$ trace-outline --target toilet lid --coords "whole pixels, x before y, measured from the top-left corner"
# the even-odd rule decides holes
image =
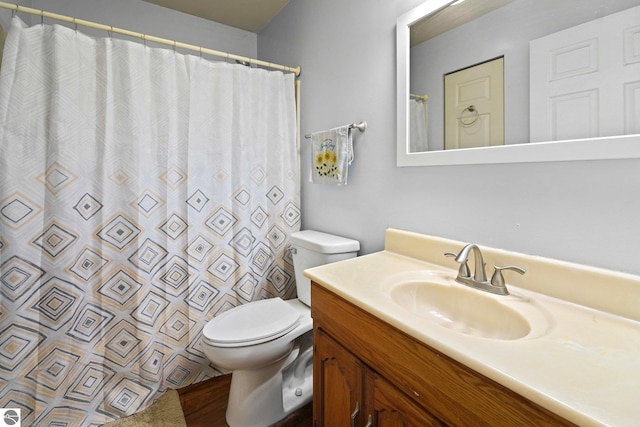
[[[205,325],[203,332],[204,337],[213,344],[221,346],[232,346],[256,344],[274,339],[287,333],[297,326],[301,313],[278,297],[244,304],[229,310],[215,317]]]

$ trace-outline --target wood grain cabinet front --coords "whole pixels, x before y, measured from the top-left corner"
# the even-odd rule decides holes
[[[361,410],[364,403],[363,398],[363,384],[364,366],[357,358],[328,336],[321,330],[316,330],[314,337],[314,409],[317,403],[323,408],[317,413],[318,419],[314,421],[316,425],[342,427],[348,427],[361,424],[355,422],[359,420]]]
[[[369,426],[388,427],[431,426],[444,426],[446,425],[423,408],[419,406],[378,374],[368,368],[366,375],[365,387],[366,405],[367,412],[365,412]]]
[[[316,394],[314,403],[320,407],[314,420],[316,426],[352,427],[357,426],[401,427],[406,426],[440,426],[444,425],[405,396],[387,381],[321,330],[318,330],[315,338],[316,383],[321,394]]]
[[[312,316],[314,320],[314,393],[313,407],[314,427],[356,427],[499,426],[503,427],[544,426],[573,426],[568,421],[426,345],[319,285],[312,282]]]

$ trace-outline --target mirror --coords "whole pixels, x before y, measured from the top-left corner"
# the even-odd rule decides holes
[[[543,76],[550,67],[540,65],[541,61],[529,61],[531,39],[542,40],[565,29],[593,21],[597,23],[630,8],[640,9],[640,0],[562,0],[467,0],[463,3],[449,0],[428,0],[397,19],[397,166],[447,165],[555,161],[640,158],[640,79],[634,76],[640,75],[640,26],[636,14],[634,23],[624,31],[623,42],[627,62],[632,64],[631,80],[624,85],[625,108],[623,129],[615,132],[602,128],[573,136],[556,123],[553,135],[538,132],[544,126],[536,124],[548,116],[548,112],[539,113],[531,119],[528,112],[541,100],[530,98],[529,73],[541,67]],[[498,58],[504,57],[504,145],[488,147],[444,150],[443,76],[448,73]],[[590,114],[579,101],[571,100],[565,110],[557,106],[556,115],[580,121]],[[411,141],[411,115],[428,118],[425,128],[416,127],[415,134],[427,135],[424,142]],[[420,27],[436,34],[411,48],[411,31]],[[477,18],[471,13],[455,9],[475,3],[484,5]],[[604,102],[602,96],[623,91],[606,89],[590,97],[592,103]],[[416,111],[411,105],[420,103],[426,94],[425,109]],[[443,21],[450,21],[452,16],[455,22],[444,29],[439,29]],[[458,116],[470,123],[469,114],[478,112],[467,108],[466,116]],[[572,52],[562,60],[576,63]],[[536,49],[537,41],[532,43],[532,52]],[[420,52],[427,52],[427,56],[419,57]],[[600,52],[603,59],[608,52]],[[562,66],[560,59],[554,66]],[[597,57],[597,53],[586,56]],[[430,151],[424,151],[426,145]]]

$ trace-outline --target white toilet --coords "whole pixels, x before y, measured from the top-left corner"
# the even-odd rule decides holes
[[[203,350],[213,365],[226,370],[233,371],[226,420],[231,427],[266,427],[282,419],[311,400],[312,396],[312,321],[310,313],[310,281],[302,274],[305,269],[354,257],[359,249],[359,241],[310,230],[292,233],[290,240],[290,248],[293,260],[298,298],[286,301],[276,298],[252,302],[231,309],[215,317],[205,325],[201,344]]]

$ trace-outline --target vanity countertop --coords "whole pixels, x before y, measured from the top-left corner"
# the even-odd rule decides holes
[[[517,340],[502,340],[466,335],[441,326],[427,318],[410,313],[393,302],[384,290],[386,283],[407,274],[428,271],[441,271],[456,277],[457,263],[443,258],[444,251],[457,252],[464,243],[395,230],[387,230],[385,250],[376,253],[306,270],[305,275],[322,286],[426,344],[572,422],[586,426],[637,426],[640,415],[640,321],[624,315],[640,296],[640,277],[486,248],[482,248],[488,266],[510,263],[526,267],[528,273],[522,278],[509,275],[506,279],[511,295],[530,299],[549,319],[544,330]],[[548,280],[553,282],[554,295],[545,294]],[[607,289],[599,287],[604,279]],[[571,299],[560,298],[565,292]],[[525,288],[528,274],[530,282]],[[607,301],[602,300],[605,293]]]

